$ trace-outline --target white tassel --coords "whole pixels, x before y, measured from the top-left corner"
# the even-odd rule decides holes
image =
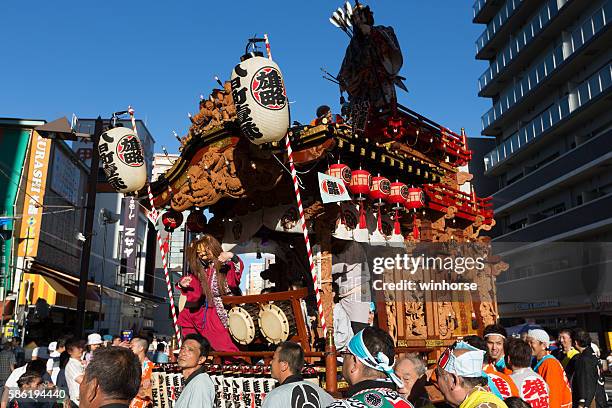
[[[353,14],[353,10],[351,5],[349,1],[346,1],[345,6],[345,7],[347,14],[348,17],[351,18]]]
[[[330,16],[329,20],[335,27],[340,28],[342,27],[331,17]]]

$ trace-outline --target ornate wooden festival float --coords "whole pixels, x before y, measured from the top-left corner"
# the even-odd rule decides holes
[[[489,238],[480,235],[495,224],[490,198],[478,198],[469,184],[472,177],[466,167],[472,156],[464,130],[456,133],[398,103],[395,87],[405,88],[398,74],[403,58],[392,27],[374,26],[370,9],[359,4],[353,8],[348,5],[333,14],[331,21],[351,37],[339,75],[327,78],[338,84],[341,92],[341,114],[334,114],[325,106],[319,108],[315,119],[309,124],[289,123],[288,102],[281,71],[271,59],[266,36],[267,58],[253,46],[259,39],[251,39],[251,50],[232,71],[232,78],[201,100],[187,135],[181,138],[180,157],[151,187],[155,208],[166,211],[162,218],[171,231],[187,210],[187,230],[196,233],[207,232],[218,238],[227,251],[275,253],[276,265],[268,271],[279,292],[268,294],[224,298],[227,308],[241,306],[252,319],[254,327],[248,327],[249,317],[234,313],[237,322],[244,321],[245,327],[235,330],[246,356],[257,356],[255,344],[266,345],[288,338],[301,341],[307,354],[317,352],[317,339],[323,338],[320,315],[315,331],[307,325],[298,301],[320,288],[320,309],[326,322],[333,322],[332,261],[338,247],[347,242],[358,242],[369,249],[368,253],[421,255],[427,251],[448,257],[470,256],[484,258],[484,267],[453,276],[457,281],[478,283],[476,291],[403,291],[388,297],[376,296],[377,324],[392,335],[400,353],[410,350],[432,352],[462,336],[479,333],[485,325],[494,323],[498,316],[494,281],[506,265],[490,252]],[[281,336],[261,335],[256,314],[263,313],[276,304]],[[300,202],[312,252],[311,271],[296,196],[296,186],[301,194]],[[409,279],[428,283],[437,271],[420,267]],[[384,271],[384,280],[399,282],[409,272],[396,268]],[[288,290],[295,276],[308,282],[308,290]],[[343,196],[349,200],[323,203],[329,196]],[[215,216],[207,222],[203,210],[207,209]]]

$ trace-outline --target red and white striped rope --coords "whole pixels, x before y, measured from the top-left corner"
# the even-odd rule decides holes
[[[327,330],[320,293],[317,275],[313,258],[312,250],[310,244],[308,232],[302,204],[296,170],[294,165],[292,148],[291,148],[289,135],[287,133],[286,138],[286,146],[290,168],[293,183],[300,217],[300,221],[306,246],[309,262],[310,270],[312,277],[317,303],[317,307],[322,328],[325,336],[327,336]]]
[[[174,300],[173,292],[168,269],[166,256],[164,246],[162,240],[160,231],[157,229],[157,239],[164,271],[168,294],[172,319],[175,332],[179,348],[182,344],[182,340],[177,320],[176,311]],[[154,205],[154,199],[152,193],[150,184],[147,184],[147,191],[151,207],[151,211],[148,217],[155,229],[156,226],[156,221],[159,215]],[[128,109],[135,135],[138,136],[134,112],[131,106]]]
[[[264,34],[265,44],[268,57],[268,59],[272,59],[272,57],[270,45],[269,41],[268,36],[267,34]]]
[[[160,250],[161,259],[162,261],[170,306],[171,314],[175,331],[175,332],[179,347],[181,346],[182,342],[179,327],[177,322],[177,318],[172,287],[169,274],[164,246],[162,241],[161,234],[159,230],[157,230],[157,239]],[[152,192],[151,192],[150,183],[148,186],[148,192],[149,200],[151,204],[152,208],[154,208],[154,202]],[[153,228],[155,228],[155,224],[153,224]]]

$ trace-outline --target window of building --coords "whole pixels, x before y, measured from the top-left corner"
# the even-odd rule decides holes
[[[606,89],[612,85],[612,65],[608,65],[607,69],[603,69],[601,72],[601,81],[602,89]]]
[[[555,68],[554,59],[554,51],[553,53],[549,53],[545,58],[544,60],[545,72],[546,75],[550,74]]]
[[[102,167],[98,169],[97,178],[97,183],[108,183],[106,175]]]
[[[589,85],[591,98],[595,98],[601,92],[600,77],[599,75],[595,75],[589,79]]]
[[[593,20],[589,19],[588,20],[584,22],[581,28],[582,30],[583,38],[583,42],[586,42],[590,40],[594,34],[592,21]]]
[[[564,118],[568,116],[570,112],[569,103],[569,95],[560,101],[560,108],[561,118]]]
[[[542,119],[543,131],[546,131],[551,125],[551,118],[550,113],[551,115],[551,110],[553,110],[555,109],[551,109],[549,110],[548,110],[542,115]]]
[[[508,179],[506,185],[509,185],[523,178],[523,173],[521,172]]]
[[[544,159],[538,162],[535,166],[537,168],[541,167],[549,163],[555,159],[559,157],[559,152],[556,152],[548,156]]]
[[[603,9],[599,9],[593,16],[593,23],[594,31],[597,32],[605,25],[604,20],[604,18]]]
[[[548,208],[542,211],[541,214],[546,218],[559,214],[565,211],[566,209],[565,203],[560,203],[556,205]]]
[[[580,29],[576,29],[572,34],[572,52],[576,51],[583,43],[582,36],[582,32]]]
[[[523,218],[511,224],[508,224],[508,230],[511,231],[515,231],[523,228],[527,226],[527,218]]]
[[[551,124],[553,125],[557,123],[560,119],[560,110],[559,106],[554,106],[550,109],[551,119]]]
[[[581,83],[578,88],[579,106],[581,106],[586,103],[590,99],[589,95],[588,82],[586,81],[582,83]]]

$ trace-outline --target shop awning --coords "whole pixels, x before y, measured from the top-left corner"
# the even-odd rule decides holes
[[[26,299],[26,295],[29,287],[29,294],[28,303],[32,305],[36,303],[38,299],[43,299],[51,306],[58,306],[76,310],[77,306],[78,286],[79,282],[78,278],[65,274],[41,264],[34,262],[29,273],[24,274],[20,290],[19,304],[24,306]],[[86,311],[93,312],[98,312],[100,299],[99,294],[99,286],[88,282],[85,306]]]
[[[67,307],[73,295],[58,282],[54,279],[49,277],[45,277],[38,274],[25,273],[22,279],[22,283],[20,291],[19,304],[23,306],[26,302],[26,295],[28,298],[28,304],[35,304],[39,299],[43,299],[50,305],[55,305]]]

